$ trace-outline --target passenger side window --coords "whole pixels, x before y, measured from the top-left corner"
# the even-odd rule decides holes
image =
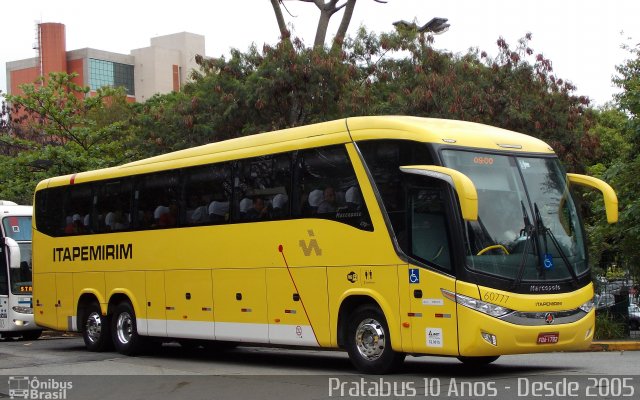
[[[231,179],[232,165],[229,163],[209,165],[185,170],[184,177],[185,182],[184,185],[186,205],[186,209],[182,216],[182,225],[220,224],[229,221],[230,207],[230,203],[232,191],[232,183]]]
[[[91,185],[85,184],[81,185],[73,185],[68,187],[68,195],[67,200],[64,204],[65,214],[65,220],[64,235],[76,235],[89,233],[92,231],[91,226],[91,213],[93,201],[93,193]]]
[[[238,167],[235,205],[236,219],[240,222],[285,219],[290,217],[291,158],[289,153],[262,156],[244,160],[238,162]]]
[[[170,228],[178,226],[180,210],[180,197],[179,175],[177,171],[166,172],[144,175],[139,177],[135,193],[136,229]]]
[[[446,270],[451,270],[451,259],[448,233],[444,203],[441,190],[427,188],[411,189],[410,198],[410,214],[409,253],[412,257],[424,262],[438,266]]]
[[[400,171],[399,167],[407,165],[434,165],[433,158],[426,145],[421,143],[403,140],[374,140],[359,142],[357,145],[361,152],[372,176],[397,239],[403,251],[409,254],[406,239],[410,234],[407,222],[407,198],[406,190],[412,177]]]
[[[96,193],[95,208],[92,218],[91,225],[94,231],[100,233],[106,233],[127,230],[132,227],[131,201],[132,197],[132,180],[127,178],[102,182],[98,186]]]
[[[66,224],[66,218],[63,207],[66,191],[64,187],[45,189],[37,192],[35,201],[36,223],[38,230],[46,234],[54,237],[63,235]]]
[[[296,212],[303,217],[329,219],[351,225],[364,230],[369,230],[373,229],[368,211],[363,199],[353,167],[344,146],[340,145],[301,151],[298,155],[297,166],[296,189],[300,194]]]

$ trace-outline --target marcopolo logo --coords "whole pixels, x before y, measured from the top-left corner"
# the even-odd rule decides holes
[[[8,381],[9,395],[11,399],[53,399],[60,400],[67,399],[68,392],[74,387],[72,381],[61,381],[54,378],[49,378],[40,380],[36,377],[18,376],[11,376]]]

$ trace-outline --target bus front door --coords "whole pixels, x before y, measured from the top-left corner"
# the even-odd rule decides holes
[[[403,321],[407,321],[410,325],[412,346],[414,352],[424,354],[457,355],[458,351],[457,316],[455,303],[445,298],[441,289],[455,292],[455,279],[426,269],[408,265],[404,281],[405,293],[409,293],[409,310],[403,317]]]
[[[456,304],[445,298],[444,293],[455,293],[456,280],[452,273],[453,265],[451,253],[449,226],[451,221],[447,211],[447,196],[444,189],[437,187],[416,187],[409,191],[407,212],[409,213],[407,235],[404,244],[405,250],[416,263],[408,263],[405,277],[400,279],[406,283],[409,297],[409,309],[408,318],[411,326],[413,350],[418,353],[452,355],[458,355],[458,338]]]

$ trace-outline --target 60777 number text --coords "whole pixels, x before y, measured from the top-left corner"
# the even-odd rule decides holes
[[[509,296],[504,294],[493,292],[485,292],[483,295],[483,300],[493,303],[507,303],[509,299]]]

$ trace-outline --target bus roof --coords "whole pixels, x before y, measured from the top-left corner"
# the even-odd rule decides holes
[[[366,116],[348,118],[231,139],[164,154],[115,167],[58,177],[43,181],[38,185],[37,190],[50,186],[60,186],[68,184],[72,181],[76,183],[112,178],[168,169],[184,167],[301,149],[363,140],[382,139],[402,139],[480,149],[554,154],[552,148],[544,142],[530,136],[499,128],[481,124],[463,121],[405,116]]]
[[[32,206],[18,205],[12,202],[0,201],[0,218],[7,216],[32,216]]]

